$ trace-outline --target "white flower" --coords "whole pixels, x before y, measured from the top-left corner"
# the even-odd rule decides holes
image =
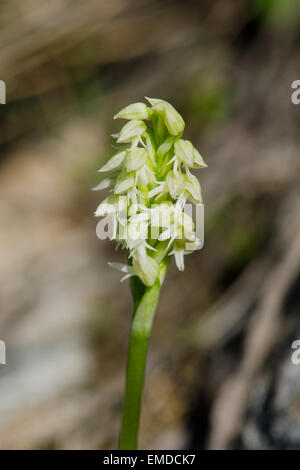
[[[184,191],[183,184],[183,174],[176,175],[172,170],[168,172],[166,177],[164,181],[158,182],[157,186],[148,193],[148,197],[151,198],[155,196],[158,198],[168,193],[169,193],[172,198],[175,199]]]
[[[196,239],[193,243],[189,243],[191,249],[187,250],[186,247],[186,241],[182,240],[175,240],[173,246],[173,250],[168,254],[170,255],[174,255],[176,265],[180,271],[184,271],[184,256],[189,254],[193,252],[192,245],[194,245],[194,250],[198,249],[198,248],[200,244],[200,240]]]
[[[157,186],[147,194],[149,198],[156,196],[159,198],[163,195],[168,193],[172,198],[180,203],[182,209],[187,199],[196,204],[201,203],[202,201],[201,191],[200,184],[197,178],[193,175],[190,172],[186,174],[180,173],[175,173],[172,169],[167,173],[165,181],[159,182]]]
[[[187,140],[181,139],[179,139],[175,144],[174,149],[175,147],[175,154],[174,158],[175,160],[178,164],[179,167],[181,163],[183,163],[189,167],[193,167],[194,157],[194,151],[193,153],[194,148],[191,142]]]
[[[137,145],[141,136],[145,133],[147,128],[145,123],[143,121],[134,119],[125,124],[118,135],[117,142],[120,143],[130,143],[130,142],[134,143],[133,147]]]
[[[199,152],[196,150],[190,141],[182,139],[179,139],[174,146],[175,154],[172,160],[174,160],[174,172],[177,173],[182,163],[185,167],[187,171],[189,167],[190,168],[202,168],[207,167]]]
[[[160,275],[160,263],[170,254],[174,255],[176,264],[181,271],[184,267],[184,256],[199,247],[200,243],[195,234],[193,219],[182,210],[188,200],[196,204],[202,201],[200,184],[197,178],[190,173],[190,168],[202,168],[206,166],[200,154],[190,142],[181,138],[185,124],[178,112],[168,103],[162,99],[147,98],[151,105],[151,109],[145,103],[135,103],[126,107],[116,115],[114,119],[125,119],[129,120],[115,136],[119,144],[126,144],[98,171],[110,173],[93,190],[109,188],[114,192],[100,204],[95,212],[96,216],[107,217],[110,225],[109,236],[128,250],[129,264],[111,263],[109,264],[125,273],[124,279],[131,276],[138,276],[147,287],[153,285]],[[143,120],[152,121],[152,125],[148,126]]]

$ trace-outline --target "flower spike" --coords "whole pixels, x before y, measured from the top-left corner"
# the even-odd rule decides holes
[[[164,258],[173,255],[179,270],[184,270],[184,256],[198,247],[200,243],[196,236],[193,219],[184,212],[184,207],[187,201],[197,204],[202,203],[201,190],[198,179],[190,173],[190,169],[207,167],[204,160],[191,142],[181,137],[185,126],[184,120],[171,104],[161,99],[146,98],[150,106],[143,103],[134,103],[125,107],[113,119],[124,119],[128,121],[114,137],[123,147],[98,171],[109,175],[93,189],[98,190],[110,188],[112,192],[98,207],[95,216],[107,217],[112,224],[112,237],[124,248],[128,250],[129,265],[111,263],[109,264],[125,273],[125,278],[137,275],[145,286],[153,286],[160,274],[160,264]],[[186,242],[189,242],[189,250],[186,249]]]

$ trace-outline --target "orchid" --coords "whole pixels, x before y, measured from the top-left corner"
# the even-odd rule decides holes
[[[154,204],[170,204],[169,208],[178,219],[181,217],[186,225],[188,220],[182,216],[183,207],[187,201],[197,204],[202,202],[201,191],[198,179],[190,173],[190,168],[205,168],[206,164],[200,154],[189,141],[181,138],[185,123],[182,118],[172,105],[163,100],[151,98],[147,98],[151,106],[141,103],[135,103],[128,106],[115,115],[115,119],[124,119],[128,120],[119,133],[114,135],[118,143],[124,145],[98,172],[103,173],[111,173],[93,190],[99,190],[111,188],[115,195],[126,194],[128,203],[126,209],[129,214],[136,215],[149,221],[147,228],[150,234],[141,241],[137,238],[135,242],[130,237],[126,239],[125,230],[119,231],[121,220],[117,213],[124,212],[124,205],[114,206],[114,217],[111,217],[114,239],[129,251],[129,259],[135,252],[135,264],[140,266],[139,270],[128,270],[128,276],[138,276],[147,287],[153,285],[159,276],[147,276],[147,269],[151,270],[153,263],[151,258],[158,258],[158,262],[162,262],[160,249],[162,241],[168,239],[168,253],[163,252],[164,256],[174,254],[176,264],[181,271],[183,264],[176,254],[173,243],[179,232],[174,229],[174,223],[169,216],[169,227],[163,227],[165,232],[156,231],[157,237],[153,240],[153,223],[152,218],[158,218],[154,210],[151,218],[148,210]],[[142,244],[147,256],[143,256],[143,262],[139,259],[141,251],[135,249]],[[97,216],[105,216],[100,204],[95,214]],[[197,238],[191,229],[190,239]],[[145,120],[149,120],[153,126],[146,125]],[[187,254],[186,249],[182,253]]]
[[[105,177],[93,190],[108,190],[112,193],[100,203],[94,214],[98,217],[106,217],[109,225],[109,237],[115,240],[123,249],[127,250],[127,264],[117,263],[108,263],[111,267],[121,271],[124,275],[121,280],[130,278],[134,307],[129,348],[126,384],[120,444],[120,449],[135,449],[136,447],[146,355],[150,331],[161,287],[168,268],[170,257],[174,257],[176,265],[181,272],[184,268],[184,256],[201,247],[203,243],[197,236],[193,219],[184,210],[186,203],[201,204],[202,200],[200,182],[189,170],[206,167],[204,160],[191,142],[182,138],[185,125],[184,120],[171,104],[161,99],[146,98],[149,104],[135,103],[127,106],[114,116],[114,119],[124,119],[128,121],[114,137],[119,149],[99,171]]]

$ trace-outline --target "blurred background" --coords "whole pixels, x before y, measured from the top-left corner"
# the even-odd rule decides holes
[[[186,270],[180,274],[172,264],[163,290],[151,338],[141,425],[140,447],[146,449],[300,449],[300,367],[291,363],[292,342],[300,337],[300,229],[299,144],[300,107],[291,103],[291,83],[300,78],[300,3],[296,0],[197,0],[178,1],[138,0],[26,0],[3,0],[0,5],[0,79],[7,83],[7,105],[0,105],[0,200],[1,216],[0,239],[0,338],[7,344],[7,365],[0,366],[0,449],[112,449],[117,447],[131,309],[128,282],[120,283],[120,274],[107,266],[108,260],[123,261],[124,252],[115,252],[113,243],[96,239],[94,211],[103,195],[89,190],[100,181],[97,171],[113,152],[110,134],[118,131],[122,123],[111,119],[123,106],[147,96],[168,99],[182,114],[186,122],[185,138],[191,139],[209,166],[198,172],[205,203],[205,247],[186,259]]]

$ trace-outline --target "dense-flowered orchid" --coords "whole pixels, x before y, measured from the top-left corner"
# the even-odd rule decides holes
[[[185,124],[182,118],[172,105],[161,99],[147,98],[150,106],[143,103],[134,103],[121,110],[114,118],[128,121],[114,137],[123,146],[98,172],[103,173],[110,172],[94,190],[110,189],[113,193],[100,204],[96,211],[95,216],[106,216],[112,225],[110,236],[128,250],[129,265],[110,264],[126,273],[126,277],[137,275],[146,286],[153,285],[159,274],[158,265],[162,256],[174,255],[175,261],[179,269],[184,269],[183,256],[189,252],[184,243],[189,240],[189,246],[196,247],[198,242],[191,217],[184,213],[184,207],[187,201],[197,204],[202,203],[201,190],[198,179],[190,173],[190,168],[202,168],[207,167],[201,156],[190,141],[181,139]],[[163,253],[159,258],[157,252]]]

